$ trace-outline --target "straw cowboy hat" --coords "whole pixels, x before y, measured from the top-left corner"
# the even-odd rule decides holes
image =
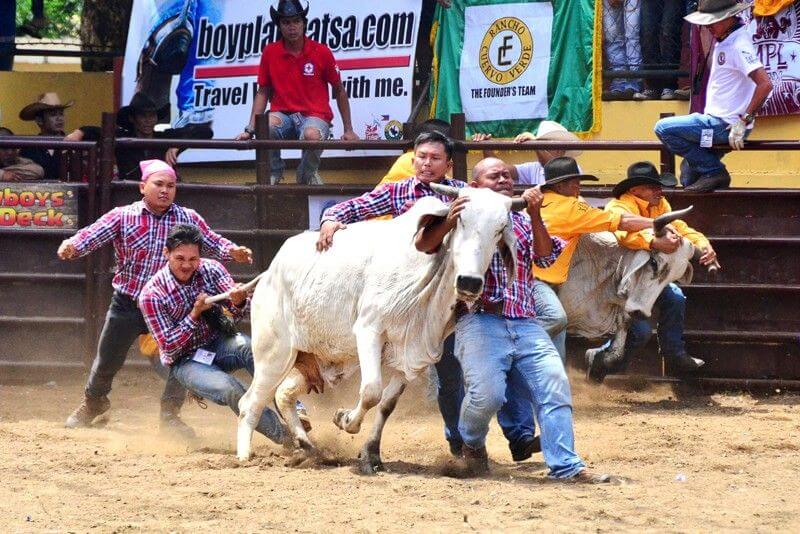
[[[37,101],[26,106],[20,111],[19,118],[24,121],[29,121],[34,120],[39,113],[45,111],[57,109],[64,109],[70,107],[74,104],[74,100],[71,100],[65,104],[62,104],[58,94],[54,92],[49,92],[38,95]]]
[[[700,0],[697,11],[693,12],[683,18],[691,24],[700,25],[709,25],[732,17],[750,7],[748,2],[733,0]]]
[[[563,126],[555,121],[543,120],[539,125],[535,138],[535,139],[544,141],[548,140],[555,141],[579,141],[578,137],[569,131]],[[565,156],[574,158],[580,155],[583,151],[574,149],[565,151]]]
[[[630,165],[627,171],[627,177],[613,187],[612,194],[615,198],[619,198],[623,194],[633,187],[640,185],[657,185],[663,187],[673,187],[678,184],[676,177],[670,173],[659,174],[656,168],[652,163],[643,161],[634,163]]]

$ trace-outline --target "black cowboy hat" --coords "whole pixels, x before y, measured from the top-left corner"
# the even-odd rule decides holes
[[[270,15],[273,22],[278,25],[281,18],[300,16],[305,20],[309,10],[309,6],[308,1],[305,8],[303,8],[299,0],[279,0],[277,9],[271,6],[270,9]]]
[[[627,178],[615,185],[612,191],[612,195],[617,199],[631,188],[640,185],[657,185],[663,187],[674,187],[677,183],[676,177],[670,173],[659,174],[655,166],[649,162],[644,161],[632,163],[628,168],[627,173]]]
[[[169,105],[165,106],[160,109],[152,98],[143,92],[136,92],[131,100],[129,104],[120,108],[117,114],[117,125],[128,130],[132,130],[133,126],[131,119],[132,115],[150,112],[157,112],[159,122],[167,119],[169,111]]]
[[[581,180],[594,181],[600,180],[595,176],[586,174],[582,174],[574,158],[566,156],[555,157],[544,166],[545,182],[541,187],[545,188],[564,181],[577,178]]]

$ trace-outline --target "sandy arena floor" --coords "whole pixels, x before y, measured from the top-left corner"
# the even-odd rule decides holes
[[[485,479],[461,480],[443,476],[449,461],[437,411],[417,387],[406,392],[384,435],[383,455],[388,471],[372,478],[354,474],[352,464],[363,437],[343,434],[329,422],[337,406],[350,405],[354,397],[341,391],[308,400],[315,429],[311,436],[342,464],[301,469],[284,467],[283,451],[259,435],[255,442],[256,458],[244,466],[235,461],[235,418],[225,409],[212,405],[205,411],[193,404],[184,409],[185,418],[201,435],[200,443],[190,446],[161,438],[157,426],[159,379],[149,373],[125,372],[116,381],[108,427],[73,432],[62,428],[63,420],[81,398],[81,380],[33,385],[0,385],[0,529],[5,532],[51,531],[102,532],[243,532],[266,531],[302,532],[445,531],[719,531],[796,532],[800,531],[800,397],[781,395],[763,399],[744,395],[720,395],[677,401],[668,387],[652,387],[641,393],[588,387],[578,375],[572,376],[578,450],[592,468],[622,477],[617,485],[579,486],[548,482],[540,455],[532,462],[513,464],[501,433],[495,426],[490,434],[489,451],[495,462],[492,476]]]

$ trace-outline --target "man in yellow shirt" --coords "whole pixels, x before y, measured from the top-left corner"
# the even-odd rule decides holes
[[[615,186],[612,193],[615,198],[606,205],[605,212],[617,215],[630,214],[654,218],[673,210],[663,194],[664,177],[660,176],[654,165],[648,162],[637,162],[628,167],[627,178]],[[671,282],[659,296],[654,305],[654,313],[658,315],[657,334],[660,353],[669,363],[673,371],[680,373],[694,371],[704,364],[703,360],[691,357],[686,352],[683,335],[686,299],[680,288]],[[716,261],[716,254],[708,240],[702,233],[691,228],[682,219],[671,222],[672,230],[662,237],[656,237],[651,229],[636,231],[615,231],[619,244],[631,249],[655,250],[667,254],[675,252],[679,246],[682,238],[686,238],[702,252],[700,264],[709,265]],[[629,328],[622,365],[626,365],[634,355],[644,347],[652,335],[652,328],[648,318],[634,318]]]
[[[544,195],[541,211],[543,220],[550,234],[565,240],[567,244],[558,259],[548,268],[533,267],[536,278],[534,285],[535,310],[537,318],[552,339],[562,359],[566,361],[565,345],[567,321],[566,314],[556,294],[556,288],[567,279],[571,259],[581,235],[594,232],[623,230],[634,232],[652,227],[653,219],[629,213],[612,213],[590,206],[580,195],[580,182],[584,180],[597,181],[595,176],[582,174],[573,158],[564,156],[552,159],[544,166],[545,182],[541,187]]]

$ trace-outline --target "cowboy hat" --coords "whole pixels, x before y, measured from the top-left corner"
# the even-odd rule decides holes
[[[548,140],[557,141],[579,141],[578,137],[569,131],[563,126],[555,121],[543,120],[539,125],[535,138],[535,139],[544,141]],[[565,156],[574,158],[579,156],[583,151],[573,149],[565,151]]]
[[[145,92],[138,92],[133,95],[129,104],[120,108],[117,114],[117,125],[128,130],[133,130],[133,126],[131,119],[134,114],[141,114],[149,112],[157,112],[159,122],[167,118],[164,113],[169,111],[169,105],[165,106],[160,110],[154,101]]]
[[[541,186],[543,189],[558,183],[577,178],[581,180],[594,181],[598,181],[598,178],[592,175],[582,174],[574,158],[566,156],[557,157],[548,162],[544,167],[545,181]]]
[[[278,25],[281,18],[285,18],[299,16],[306,20],[309,9],[308,1],[305,8],[303,8],[299,0],[279,0],[277,9],[271,6],[270,9],[270,15],[273,22]]]
[[[19,116],[20,120],[29,121],[34,120],[39,113],[50,110],[59,109],[64,109],[70,107],[74,104],[74,100],[69,101],[65,104],[62,104],[57,93],[53,92],[49,92],[38,95],[37,101],[26,106],[20,111]]]
[[[697,11],[683,17],[689,23],[703,26],[712,24],[732,17],[750,7],[749,3],[743,1],[731,0],[700,0]]]
[[[629,166],[627,172],[627,178],[615,185],[612,191],[612,195],[617,199],[633,187],[640,185],[657,185],[663,187],[673,187],[678,184],[676,177],[670,173],[659,174],[656,168],[651,162],[634,162]]]

